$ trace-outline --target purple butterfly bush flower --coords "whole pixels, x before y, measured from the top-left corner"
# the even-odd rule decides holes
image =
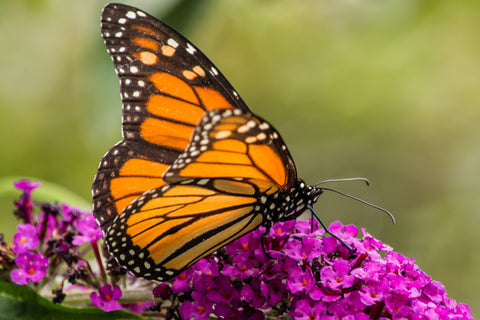
[[[44,278],[46,274],[46,271],[49,266],[49,262],[47,257],[43,257],[41,254],[37,253],[27,252],[18,255],[15,259],[16,265],[21,269],[13,269],[11,272],[11,278],[13,282],[20,285],[24,285],[30,282],[38,282]]]
[[[27,252],[36,248],[39,242],[38,236],[37,236],[35,227],[30,224],[21,224],[16,226],[18,232],[14,234],[13,241],[14,246],[13,251],[18,254],[22,254]]]
[[[22,191],[22,195],[19,201],[14,202],[18,209],[14,213],[15,215],[26,223],[32,223],[33,206],[32,199],[31,195],[33,190],[41,185],[41,182],[32,182],[28,180],[24,179],[18,181],[14,183],[14,187]]]
[[[178,298],[180,316],[186,319],[207,319],[211,315],[227,319],[275,318],[296,319],[450,319],[471,319],[471,310],[465,305],[448,298],[444,287],[439,282],[434,281],[417,266],[414,259],[405,257],[372,236],[362,229],[362,239],[356,238],[359,229],[352,225],[344,226],[338,221],[331,224],[329,229],[352,247],[352,252],[332,236],[320,237],[323,233],[315,221],[313,233],[309,221],[289,221],[273,225],[265,242],[266,250],[273,258],[268,258],[262,250],[260,239],[265,230],[261,228],[244,236],[208,258],[203,259],[172,281],[161,284],[163,293],[169,284],[172,291],[171,296]]]
[[[41,184],[24,180],[15,184],[23,193],[19,201],[15,202],[17,209],[16,214],[24,223],[18,225],[12,245],[2,244],[2,252],[11,252],[2,256],[4,268],[9,268],[12,281],[22,285],[39,282],[46,277],[48,268],[58,268],[63,260],[67,268],[48,271],[48,275],[62,275],[63,280],[57,288],[52,288],[55,296],[53,300],[58,303],[64,299],[64,282],[68,281],[75,290],[94,290],[90,295],[90,303],[105,311],[124,309],[138,313],[160,311],[160,318],[209,319],[213,317],[225,319],[332,319],[471,319],[471,312],[467,305],[449,299],[442,284],[433,280],[416,265],[414,259],[403,256],[362,229],[360,239],[358,228],[352,225],[343,225],[338,221],[331,224],[328,228],[353,249],[351,250],[332,236],[326,236],[316,221],[290,221],[274,224],[264,238],[266,230],[263,226],[240,238],[184,271],[175,278],[154,288],[153,294],[157,299],[156,306],[148,299],[121,303],[122,291],[116,283],[125,283],[126,274],[113,263],[108,269],[110,277],[104,272],[97,242],[103,235],[92,214],[68,206],[45,203],[35,204],[31,198],[31,192]],[[83,255],[89,251],[79,247],[93,249],[100,272],[93,270]],[[41,207],[41,213],[33,214],[33,206]],[[128,296],[128,288],[123,292]]]
[[[117,301],[122,297],[122,292],[119,286],[115,284],[111,285],[106,284],[99,288],[98,293],[93,291],[90,295],[91,302],[94,306],[100,308],[105,311],[113,311],[122,309],[122,305]]]
[[[80,233],[79,235],[75,235],[72,243],[75,245],[81,245],[89,242],[96,241],[101,238],[102,238],[103,234],[93,215],[94,214],[85,214],[80,220],[76,220],[76,225],[77,229]]]
[[[19,200],[15,202],[16,209],[15,214],[23,223],[17,226],[17,231],[14,235],[12,245],[0,240],[0,268],[9,271],[12,282],[21,285],[39,282],[47,276],[47,271],[49,267],[48,276],[62,279],[59,285],[57,281],[43,281],[43,283],[58,284],[57,288],[51,288],[54,294],[53,301],[59,303],[65,298],[64,285],[69,281],[68,291],[78,291],[89,290],[100,287],[99,293],[92,293],[92,303],[107,311],[123,308],[117,301],[121,295],[119,287],[114,284],[112,288],[108,285],[101,286],[100,279],[106,284],[107,278],[103,268],[102,263],[96,241],[102,237],[102,233],[92,214],[83,212],[64,204],[60,205],[46,202],[40,203],[32,201],[32,191],[39,186],[41,182],[31,182],[27,180],[20,180],[13,185],[23,192]],[[101,271],[98,276],[85,257],[92,248]],[[125,307],[130,310],[137,311],[153,303],[149,302],[145,304],[131,304]],[[34,214],[33,208],[42,210],[38,214]],[[87,243],[91,246],[79,247]]]

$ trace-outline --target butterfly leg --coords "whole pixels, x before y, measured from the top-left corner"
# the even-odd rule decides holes
[[[264,252],[265,256],[270,259],[275,259],[267,253],[264,241],[266,237],[265,235],[262,235],[261,238],[262,251]]]
[[[313,217],[314,216],[321,225],[325,231],[325,232],[329,234],[339,241],[344,245],[351,251],[353,251],[353,248],[341,239],[336,235],[334,233],[330,232],[326,226],[323,222],[310,205],[307,206],[307,207],[310,211],[312,214],[312,219]],[[312,221],[312,229],[313,227],[313,220]]]

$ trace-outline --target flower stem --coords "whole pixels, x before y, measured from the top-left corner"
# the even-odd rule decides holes
[[[99,266],[100,271],[102,280],[102,283],[107,283],[107,276],[104,268],[103,265],[99,250],[97,240],[92,240],[94,241],[91,241],[92,248],[93,248],[97,263]]]

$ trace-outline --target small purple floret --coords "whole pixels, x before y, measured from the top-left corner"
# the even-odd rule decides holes
[[[122,309],[122,305],[120,303],[116,302],[121,298],[122,294],[121,290],[118,285],[114,284],[112,286],[108,285],[104,285],[100,287],[99,292],[91,292],[90,297],[91,301],[94,306],[100,308],[106,312],[118,310]]]
[[[49,266],[48,258],[44,257],[38,253],[26,252],[18,255],[15,259],[16,265],[21,269],[15,269],[11,271],[11,278],[13,282],[20,285],[24,285],[30,282],[38,282],[45,277],[46,271]]]
[[[38,237],[36,233],[36,229],[33,225],[29,224],[21,224],[16,227],[18,232],[14,234],[13,241],[14,246],[13,247],[14,252],[18,254],[22,254],[31,250],[35,249],[37,246],[39,241]]]
[[[75,235],[72,243],[75,245],[80,245],[100,239],[103,235],[101,230],[94,217],[92,214],[85,214],[82,218],[76,221],[76,225],[77,229],[80,233],[80,235]]]

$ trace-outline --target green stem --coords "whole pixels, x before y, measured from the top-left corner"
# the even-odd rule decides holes
[[[102,281],[102,283],[107,283],[107,277],[102,261],[99,250],[97,240],[93,240],[95,241],[91,241],[92,248],[93,248],[97,263],[98,263],[101,275]]]

